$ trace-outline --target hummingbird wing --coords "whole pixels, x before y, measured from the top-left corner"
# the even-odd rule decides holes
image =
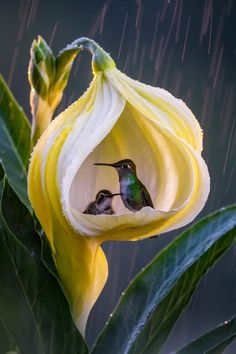
[[[91,214],[95,215],[98,214],[96,206],[94,202],[91,202],[84,211],[83,213],[86,214]]]
[[[141,193],[141,196],[144,206],[149,206],[153,208],[154,210],[154,206],[151,198],[145,186],[143,185]]]

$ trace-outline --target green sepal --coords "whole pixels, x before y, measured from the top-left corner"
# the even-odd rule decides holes
[[[55,58],[50,48],[47,44],[45,40],[40,36],[38,36],[38,39],[33,41],[30,51],[31,57],[29,65],[29,80],[31,84],[39,95],[44,99],[46,98],[49,92],[52,81],[53,82],[55,75]]]
[[[68,80],[74,60],[80,50],[81,49],[77,49],[71,48],[70,49],[62,51],[59,53],[56,59],[56,73],[53,85],[54,85],[55,91],[63,91],[67,84]]]
[[[34,40],[32,44],[31,51],[31,56],[34,61],[36,65],[40,63],[42,61],[44,61],[45,57],[44,53],[43,52],[38,44],[36,40]]]
[[[48,75],[49,79],[50,82],[54,80],[55,74],[55,58],[51,49],[46,42],[40,35],[38,38],[39,44],[39,48],[43,51],[46,70]]]
[[[31,84],[34,88],[38,95],[42,97],[44,99],[47,97],[48,93],[49,87],[44,78],[42,75],[42,69],[40,69],[38,65],[36,65],[31,59],[29,66],[29,79]]]

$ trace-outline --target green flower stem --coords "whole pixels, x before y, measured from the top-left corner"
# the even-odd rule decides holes
[[[73,49],[86,50],[90,51],[93,57],[92,60],[92,64],[93,70],[95,73],[99,71],[103,71],[109,68],[114,68],[115,66],[115,62],[107,52],[93,40],[85,37],[81,37],[72,42],[72,43],[65,48],[62,52]]]

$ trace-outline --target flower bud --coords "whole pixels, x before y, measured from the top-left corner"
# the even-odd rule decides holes
[[[28,75],[31,88],[30,99],[32,118],[32,145],[34,146],[37,141],[50,122],[55,111],[61,101],[64,89],[67,83],[68,79],[74,59],[79,50],[74,48],[66,53],[60,54],[56,57],[53,54],[50,48],[42,37],[39,36],[37,40],[34,40],[31,49],[31,56],[29,66]]]

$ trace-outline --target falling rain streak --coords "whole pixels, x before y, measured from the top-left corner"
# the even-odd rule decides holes
[[[97,2],[87,1],[83,2],[73,1],[65,7],[62,2],[48,2],[44,0],[13,0],[1,6],[2,18],[0,25],[1,33],[9,32],[9,40],[2,35],[0,39],[4,54],[0,58],[3,73],[14,93],[29,115],[27,72],[30,44],[37,34],[42,34],[54,50],[62,47],[76,36],[84,35],[95,39],[113,56],[119,68],[135,79],[164,88],[186,102],[198,119],[204,131],[204,157],[208,164],[212,181],[211,193],[203,213],[208,213],[222,206],[235,202],[236,190],[236,122],[236,73],[235,69],[236,55],[236,29],[235,25],[236,3],[232,0],[219,1],[207,0],[192,1],[184,0],[166,0],[154,1],[131,0],[122,2],[112,0]],[[91,343],[107,319],[120,295],[132,277],[162,248],[177,234],[175,233],[133,244],[108,243],[104,246],[110,265],[110,277],[102,297],[92,313],[87,335]],[[226,319],[229,307],[235,307],[236,285],[232,285],[233,291],[228,290],[230,271],[232,277],[232,262],[222,259],[223,266],[217,268],[224,285],[217,289],[218,275],[210,272],[196,294],[188,311],[174,331],[167,346],[162,354],[171,352],[177,342],[180,346],[185,342],[199,335],[199,327],[203,331]],[[78,90],[91,75],[89,66],[85,66],[82,55],[74,65],[72,83],[63,98],[61,105],[64,108],[78,97]],[[220,302],[220,294],[225,294],[228,304]],[[10,2],[16,4],[13,12]],[[209,318],[204,317],[207,310]]]
[[[118,59],[119,59],[121,52],[123,42],[126,28],[128,16],[128,11],[125,16],[125,19],[123,28],[121,40],[119,49],[118,54]]]
[[[58,22],[56,22],[53,28],[51,36],[49,42],[49,46],[51,47],[56,33],[58,26]]]
[[[185,37],[183,50],[182,55],[181,61],[183,62],[184,61],[184,57],[186,49],[188,35],[189,31],[190,21],[191,17],[189,16],[188,20],[186,33]]]

